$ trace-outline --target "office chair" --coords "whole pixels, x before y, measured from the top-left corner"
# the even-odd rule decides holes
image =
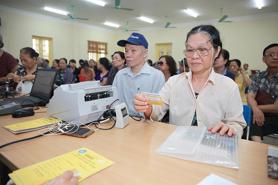
[[[247,124],[247,127],[246,140],[249,140],[250,130],[250,128],[252,124],[252,111],[251,107],[250,107],[247,105],[243,105],[243,115],[245,120]]]

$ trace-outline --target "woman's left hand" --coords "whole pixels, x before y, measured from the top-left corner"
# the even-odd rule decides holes
[[[26,75],[21,79],[27,81],[31,81],[35,79],[35,75]]]
[[[219,133],[221,135],[227,134],[228,136],[232,136],[236,135],[236,130],[235,132],[234,128],[230,127],[229,125],[225,124],[222,122],[219,123],[213,127],[209,128],[208,127],[208,131],[210,131],[212,133]]]

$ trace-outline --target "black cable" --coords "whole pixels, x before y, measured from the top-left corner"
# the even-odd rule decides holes
[[[141,121],[143,117],[131,116],[130,116],[133,120],[137,121]]]
[[[50,133],[50,131],[48,131],[46,132],[32,137],[26,138],[19,140],[18,140],[8,143],[1,145],[0,144],[0,148],[3,148],[10,145],[21,142],[25,141],[30,140],[41,137],[45,135]]]
[[[101,123],[94,124],[96,125],[94,126],[98,129],[103,130],[110,130],[115,127],[116,123],[116,120],[112,117],[109,118],[109,119],[114,121],[113,125],[111,127],[107,128],[103,128],[96,126],[99,124]]]
[[[114,100],[108,107],[108,109],[111,109],[112,105],[116,102],[120,100],[118,99]]]

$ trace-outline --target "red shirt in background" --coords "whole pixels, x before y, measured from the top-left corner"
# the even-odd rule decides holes
[[[90,69],[85,70],[84,68],[81,68],[80,72],[79,76],[78,74],[79,80],[80,82],[85,81],[92,81],[94,77],[94,72]]]
[[[1,57],[0,58],[0,77],[4,77],[8,74],[11,73],[14,68],[17,64],[17,62],[15,58],[10,54],[4,51],[3,52],[3,53]]]

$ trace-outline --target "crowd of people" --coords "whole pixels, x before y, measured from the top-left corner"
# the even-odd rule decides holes
[[[75,59],[66,60],[66,58],[54,59],[50,68],[48,60],[41,59],[36,51],[29,47],[21,48],[18,61],[11,55],[2,49],[4,45],[1,35],[0,40],[0,80],[12,80],[20,86],[28,84],[20,82],[32,82],[35,78],[37,69],[42,68],[57,71],[56,86],[87,81],[99,80],[101,85],[112,85],[117,88],[119,99],[127,104],[130,115],[143,117],[161,121],[167,116],[166,122],[178,125],[206,126],[214,132],[218,131],[222,134],[235,135],[241,135],[245,124],[242,114],[242,104],[249,104],[253,112],[253,122],[255,126],[251,129],[252,139],[258,141],[264,136],[278,131],[277,126],[273,120],[277,119],[278,107],[277,101],[278,93],[278,65],[277,59],[278,47],[277,43],[271,44],[264,49],[262,57],[267,67],[266,71],[251,76],[247,63],[242,65],[239,59],[230,59],[230,54],[227,49],[223,49],[220,34],[216,28],[210,25],[202,25],[194,28],[189,32],[185,41],[185,58],[178,62],[171,55],[163,55],[154,64],[148,57],[148,41],[141,33],[134,33],[126,40],[120,40],[117,44],[124,48],[125,52],[117,51],[112,54],[111,61],[105,57],[100,58],[96,61],[92,59],[88,60],[80,59],[78,67]],[[159,93],[163,100],[163,106],[153,106],[148,104],[146,99],[140,92]]]
[[[246,125],[243,115],[243,104],[247,104],[251,107],[253,114],[253,124],[251,128],[252,140],[260,142],[263,136],[278,132],[278,44],[274,43],[267,46],[262,53],[262,60],[267,66],[266,70],[251,76],[248,63],[242,66],[240,59],[230,59],[230,54],[228,50],[223,48],[219,32],[213,25],[200,25],[191,29],[185,40],[185,58],[178,62],[174,60],[173,56],[163,55],[154,64],[148,58],[148,42],[144,35],[137,33],[132,33],[128,39],[117,41],[118,46],[123,47],[125,52],[117,51],[112,54],[111,58],[112,62],[106,57],[101,58],[97,61],[93,60],[79,60],[79,68],[76,64],[76,60],[63,58],[53,60],[52,67],[48,66],[49,62],[40,58],[38,53],[33,49],[29,47],[22,48],[19,55],[21,64],[11,55],[2,49],[4,44],[0,35],[0,80],[12,80],[19,84],[23,81],[28,81],[32,82],[35,78],[37,69],[42,68],[56,70],[58,75],[55,84],[60,85],[88,81],[99,80],[101,85],[112,85],[117,88],[119,101],[126,103],[130,115],[160,121],[168,114],[168,122],[175,125],[206,126],[210,132],[231,136],[241,136]],[[163,102],[162,107],[150,104],[147,97],[140,92],[158,93],[161,97]],[[77,179],[73,179],[75,185]]]

